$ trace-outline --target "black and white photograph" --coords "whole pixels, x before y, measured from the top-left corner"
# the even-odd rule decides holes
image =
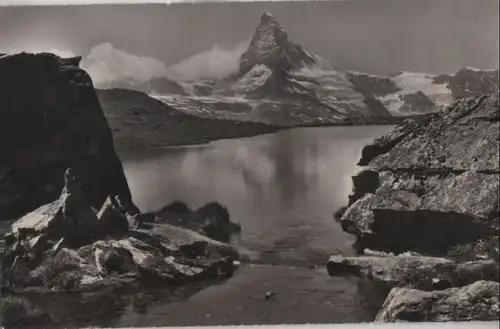
[[[371,0],[219,2],[104,4],[70,3],[62,4],[0,3],[0,328],[108,328],[174,326],[278,325],[437,322],[499,323],[499,142],[499,0]]]

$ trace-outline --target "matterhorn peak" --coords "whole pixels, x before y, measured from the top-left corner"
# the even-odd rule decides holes
[[[300,46],[296,45],[289,41],[287,33],[272,15],[268,12],[264,12],[261,17],[260,22],[253,35],[248,49],[240,58],[240,73],[244,74],[251,70],[256,65],[264,65],[271,69],[280,68],[280,69],[297,68],[315,62]]]
[[[271,13],[267,12],[264,12],[261,17],[261,23],[266,23],[272,20],[274,20],[274,18]]]

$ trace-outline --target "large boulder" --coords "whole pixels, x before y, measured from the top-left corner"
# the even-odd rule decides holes
[[[20,251],[9,250],[2,262],[2,284],[7,287],[15,288],[20,291],[32,287],[39,287],[52,290],[77,291],[95,290],[110,287],[116,288],[134,283],[143,285],[160,284],[179,284],[197,280],[231,276],[236,269],[238,257],[236,250],[226,244],[215,241],[190,230],[165,224],[156,224],[154,230],[130,230],[126,236],[96,241],[78,248],[72,248],[54,245],[47,245],[40,258],[30,258],[30,250],[24,249]]]
[[[341,222],[344,230],[358,237],[357,245],[360,250],[367,248],[399,253],[411,250],[432,255],[444,255],[452,247],[498,236],[499,190],[499,149],[498,144],[500,112],[498,94],[459,100],[444,111],[419,121],[408,121],[363,149],[359,165],[369,166],[369,170],[361,173],[353,178],[354,186],[347,209],[342,212]]]
[[[162,223],[166,223],[177,226],[185,227],[200,233],[218,241],[229,242],[231,235],[239,232],[241,228],[238,224],[231,222],[229,213],[226,207],[217,202],[210,202],[193,211],[188,206],[181,202],[176,201],[164,207],[158,211],[147,215],[150,221]]]
[[[65,186],[59,198],[51,203],[42,206],[19,219],[11,225],[11,233],[15,235],[19,243],[27,239],[39,236],[43,236],[47,239],[55,241],[63,239],[67,245],[74,247],[85,245],[97,239],[100,233],[98,226],[99,222],[95,212],[87,202],[83,194],[78,179],[73,174],[73,170],[69,169],[65,173]]]
[[[127,210],[122,207],[119,199],[114,196],[108,197],[99,211],[95,210],[87,203],[78,180],[73,174],[73,170],[67,169],[65,176],[65,186],[59,199],[28,214],[13,223],[6,239],[7,251],[2,260],[1,272],[2,286],[22,288],[35,286],[55,290],[67,290],[78,291],[108,287],[118,287],[131,282],[146,284],[159,282],[178,283],[201,279],[232,275],[239,258],[237,251],[227,244],[217,241],[190,229],[165,223],[150,223],[133,227],[129,222]]]
[[[58,198],[64,185],[63,174],[67,168],[71,167],[80,179],[84,196],[90,205],[98,210],[109,195],[118,195],[126,207],[133,213],[138,211],[133,203],[121,163],[115,152],[111,132],[96,95],[91,79],[87,73],[78,67],[81,57],[64,59],[49,53],[35,54],[22,53],[13,55],[4,55],[0,57],[0,121],[0,220],[14,219]]]
[[[424,291],[406,288],[394,288],[390,293],[376,317],[375,322],[398,322],[402,321],[413,322],[486,321],[498,321],[499,315],[499,299],[498,295],[499,287],[499,282],[483,281],[482,280],[460,288],[453,288],[437,291]]]

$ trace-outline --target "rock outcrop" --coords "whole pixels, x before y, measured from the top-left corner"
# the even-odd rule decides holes
[[[334,213],[345,231],[357,236],[356,248],[362,255],[350,257],[332,256],[327,266],[330,275],[357,275],[393,288],[376,318],[377,322],[414,321],[450,321],[497,320],[499,313],[499,267],[498,263],[499,209],[499,127],[500,111],[498,94],[461,99],[443,111],[418,121],[406,121],[394,130],[364,148],[358,165],[368,167],[353,178],[353,189],[347,206]]]
[[[176,284],[201,279],[232,275],[239,255],[231,246],[211,239],[192,230],[163,223],[158,223],[129,227],[131,218],[115,199],[107,198],[100,211],[95,211],[85,199],[77,179],[70,170],[66,171],[66,185],[59,199],[32,212],[14,222],[6,240],[7,250],[2,262],[2,286],[23,289],[30,287],[36,287],[54,290],[75,291],[92,290],[112,286],[118,287],[133,283],[145,284],[158,283]]]
[[[99,209],[108,196],[118,196],[130,213],[139,212],[132,201],[128,185],[120,161],[115,153],[111,131],[98,101],[91,79],[86,72],[79,68],[80,57],[64,59],[49,53],[35,54],[22,53],[13,55],[0,56],[0,113],[3,117],[0,121],[0,220],[14,219],[41,206],[57,199],[64,185],[63,175],[66,169],[71,167],[80,179],[84,196],[92,207]]]
[[[458,100],[458,99],[476,96],[483,94],[487,94],[498,93],[499,89],[499,69],[486,71],[467,68],[461,68],[450,80],[448,86],[451,90],[453,99]]]
[[[493,260],[480,260],[464,262],[458,262],[445,258],[423,256],[412,253],[396,255],[368,256],[347,257],[341,256],[332,256],[328,262],[327,269],[330,275],[334,276],[352,274],[364,277],[384,284],[388,287],[409,287],[424,290],[439,290],[447,288],[464,286],[480,280],[499,281],[499,264]]]
[[[445,254],[450,247],[460,244],[471,243],[479,239],[498,236],[499,190],[499,101],[497,95],[460,100],[444,112],[436,114],[430,119],[405,123],[387,135],[377,140],[363,150],[359,165],[369,165],[372,175],[378,175],[378,185],[375,179],[354,179],[354,198],[350,198],[350,205],[341,218],[342,227],[350,233],[357,235],[360,248],[366,248],[397,252],[412,250],[430,254]]]
[[[474,283],[460,288],[452,288],[444,290],[428,292],[414,289],[402,288],[395,288],[391,291],[382,308],[376,317],[375,322],[421,322],[476,321],[498,321],[499,315],[499,301],[498,296],[499,286],[499,282],[483,281],[478,281]]]
[[[237,233],[242,229],[239,225],[230,221],[230,216],[227,208],[216,202],[211,202],[193,211],[186,205],[180,202],[174,202],[155,212],[143,215],[145,222],[167,223],[171,225],[187,228],[207,236],[210,238],[223,242],[228,242],[233,234]]]

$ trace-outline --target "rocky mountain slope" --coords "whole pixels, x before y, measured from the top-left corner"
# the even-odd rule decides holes
[[[274,132],[279,128],[259,123],[219,119],[204,118],[186,113],[173,108],[162,102],[149,96],[142,92],[124,89],[111,89],[109,90],[97,90],[97,94],[104,113],[112,130],[115,143],[118,152],[156,147],[172,146],[207,143],[214,140],[227,138],[248,137],[260,134]]]
[[[167,78],[155,78],[144,82],[140,82],[131,80],[123,81],[118,80],[116,81],[102,82],[95,85],[96,88],[103,89],[128,89],[132,90],[141,91],[153,95],[169,95],[188,96],[191,94],[187,93],[181,84],[177,82]]]
[[[334,255],[328,265],[330,274],[351,273],[364,276],[396,288],[392,291],[378,316],[376,321],[414,321],[493,320],[498,318],[499,198],[500,171],[499,166],[499,132],[500,107],[498,93],[461,99],[446,109],[424,120],[408,121],[363,149],[359,165],[368,167],[353,178],[354,187],[347,208],[336,214],[345,231],[357,237],[356,247],[364,256],[349,258]]]
[[[294,125],[308,123],[334,123],[350,117],[378,117],[391,116],[386,108],[374,97],[354,85],[345,74],[320,57],[307,51],[290,40],[287,33],[270,14],[264,13],[259,24],[254,33],[248,48],[241,56],[239,71],[223,80],[205,81],[178,82],[189,96],[184,95],[178,91],[163,94],[156,89],[150,88],[151,93],[160,93],[158,99],[175,108],[188,113],[211,118],[222,118],[261,122],[269,124],[284,125]],[[130,85],[130,88],[144,90],[140,87]]]
[[[0,220],[13,219],[44,204],[52,201],[58,197],[64,185],[63,172],[71,166],[80,177],[84,195],[93,207],[100,208],[108,195],[118,195],[124,205],[132,211],[136,211],[120,161],[115,153],[111,131],[104,116],[90,78],[87,73],[78,67],[81,58],[63,59],[51,54],[23,54],[0,56],[0,112],[2,116],[0,123]]]
[[[443,109],[454,101],[465,97],[478,96],[499,91],[499,79],[498,70],[484,71],[467,68],[462,68],[454,75],[437,75],[407,72],[402,72],[390,77],[385,77],[356,72],[349,72],[348,75],[350,80],[361,89],[377,98],[394,115],[404,116],[409,114],[430,113],[439,111]]]
[[[278,21],[270,13],[264,13],[245,52],[240,56],[238,72],[222,80],[176,81],[166,78],[156,78],[149,81],[115,81],[97,86],[101,88],[125,88],[146,92],[178,110],[201,117],[263,122],[268,124],[281,125],[322,124],[341,122],[347,118],[372,118],[394,116],[410,116],[436,112],[451,104],[455,100],[468,96],[476,96],[498,90],[498,71],[481,71],[468,68],[463,68],[453,75],[436,75],[420,73],[402,72],[390,77],[385,77],[356,72],[344,72],[316,54],[310,52],[293,42]]]

